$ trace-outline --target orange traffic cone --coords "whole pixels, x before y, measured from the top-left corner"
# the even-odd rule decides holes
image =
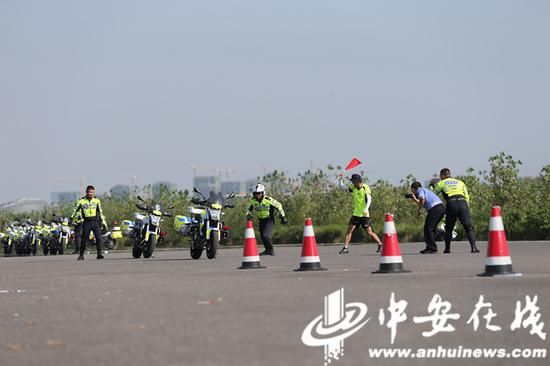
[[[487,255],[485,262],[485,272],[477,276],[520,276],[522,273],[514,273],[512,269],[512,263],[508,247],[501,214],[501,208],[495,205],[492,209],[489,227],[489,235]]]
[[[306,218],[305,222],[303,238],[303,243],[300,262],[300,267],[294,271],[298,271],[325,270],[327,269],[321,267],[316,240],[313,229],[312,220],[311,218]]]
[[[245,233],[245,243],[243,253],[242,265],[238,269],[249,269],[266,268],[265,266],[261,266],[260,260],[258,252],[256,239],[254,233],[253,224],[251,220],[247,220],[247,225]]]
[[[371,273],[400,273],[411,272],[403,269],[403,262],[400,251],[395,225],[393,219],[393,215],[387,212],[385,219],[383,237],[383,245],[380,260],[379,270]]]

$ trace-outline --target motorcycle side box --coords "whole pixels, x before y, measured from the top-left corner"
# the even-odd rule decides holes
[[[113,228],[112,235],[111,233],[113,239],[119,239],[123,237],[123,234],[120,227],[116,226],[118,227],[113,227]]]
[[[176,231],[180,231],[183,226],[186,225],[190,224],[192,221],[190,217],[182,215],[176,215],[174,219],[174,228]]]
[[[133,231],[135,224],[133,221],[129,220],[124,220],[122,221],[121,230],[124,236],[130,236]]]

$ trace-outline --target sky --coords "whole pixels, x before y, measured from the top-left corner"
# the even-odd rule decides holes
[[[0,203],[22,197],[50,198],[50,192],[78,190],[81,178],[103,193],[116,184],[130,184],[133,175],[138,185],[168,180],[183,188],[192,187],[192,165],[198,165],[198,175],[213,175],[216,168],[232,169],[231,180],[255,178],[265,170],[280,169],[291,175],[330,164],[345,165],[354,155],[361,159],[370,181],[382,178],[395,183],[410,173],[423,180],[447,166],[458,175],[468,168],[487,169],[489,156],[505,151],[523,162],[521,175],[536,175],[550,160],[550,46],[550,1],[487,0],[483,1],[421,1],[251,0],[152,1],[0,0]]]

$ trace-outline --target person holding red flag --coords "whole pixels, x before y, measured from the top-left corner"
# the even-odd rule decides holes
[[[339,175],[339,188],[343,190],[347,190],[353,195],[354,210],[351,218],[348,224],[348,228],[345,237],[344,246],[338,254],[348,254],[349,252],[348,246],[353,232],[357,227],[362,227],[367,230],[368,235],[375,240],[378,244],[377,252],[380,252],[382,245],[381,241],[377,234],[372,231],[369,210],[370,205],[372,200],[371,195],[371,191],[367,184],[364,183],[360,175],[354,174],[350,178],[351,184],[347,186],[343,181],[343,175]]]

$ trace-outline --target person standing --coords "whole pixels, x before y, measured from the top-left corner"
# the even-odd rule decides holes
[[[260,255],[267,255],[274,256],[275,254],[272,241],[272,233],[275,222],[275,218],[274,214],[276,209],[281,217],[281,223],[284,225],[288,224],[282,204],[273,198],[265,195],[265,187],[261,184],[257,184],[253,190],[253,198],[251,199],[247,214],[247,220],[253,220],[253,212],[256,210],[259,220],[260,237],[265,249]]]
[[[438,252],[436,241],[437,226],[445,215],[446,211],[446,208],[441,199],[432,191],[422,187],[421,182],[414,182],[411,186],[411,190],[412,194],[409,197],[418,204],[418,216],[421,216],[423,207],[427,210],[427,214],[424,225],[424,239],[427,247],[419,253],[424,254],[432,254]]]
[[[347,190],[352,194],[353,198],[354,210],[352,216],[349,221],[347,231],[345,235],[344,246],[340,251],[339,254],[348,254],[349,251],[348,247],[351,240],[352,234],[355,228],[362,227],[367,231],[368,235],[374,239],[378,244],[377,252],[381,251],[382,243],[376,233],[373,232],[371,226],[371,222],[369,210],[372,199],[371,196],[371,191],[367,184],[364,183],[360,175],[354,174],[350,178],[351,184],[346,186],[343,181],[343,176],[339,176],[339,188],[343,190]]]
[[[447,167],[440,170],[440,181],[434,185],[434,192],[438,194],[441,193],[447,202],[446,213],[445,236],[445,249],[444,253],[450,253],[450,248],[452,237],[452,233],[457,219],[460,221],[465,231],[471,247],[471,253],[480,253],[476,245],[473,225],[469,207],[469,201],[470,199],[466,185],[461,181],[451,177],[451,171]]]
[[[86,188],[86,196],[78,200],[75,208],[71,216],[71,220],[75,220],[79,212],[81,213],[83,219],[82,228],[82,239],[80,245],[80,254],[77,260],[84,260],[84,255],[89,239],[90,233],[93,232],[96,241],[97,251],[97,259],[104,259],[102,251],[101,228],[107,229],[106,221],[101,207],[101,203],[99,199],[95,197],[95,188],[90,185]]]

